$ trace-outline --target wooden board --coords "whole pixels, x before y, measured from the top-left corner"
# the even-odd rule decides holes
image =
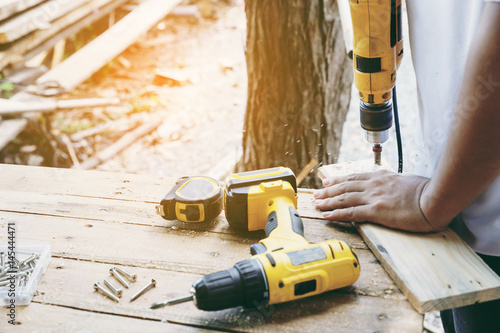
[[[416,310],[422,313],[458,307],[500,298],[500,279],[454,231],[449,228],[442,232],[427,234],[421,234],[409,233],[390,229],[382,226],[367,223],[355,224],[363,238]],[[358,170],[371,172],[373,161],[360,161],[323,167],[319,169],[320,177],[324,178],[354,173]]]
[[[117,320],[116,316],[103,313],[98,313],[87,311],[79,311],[75,309],[64,307],[59,304],[52,305],[40,303],[35,298],[34,302],[28,306],[19,307],[16,316],[16,323],[17,327],[12,327],[11,332],[66,332],[125,332],[136,333],[139,326],[143,332],[185,332],[194,331],[194,328],[183,325],[172,324],[164,321],[143,319],[126,316],[122,316]],[[208,330],[198,329],[202,332],[208,332]]]
[[[0,4],[0,20],[3,20],[15,14],[25,10],[40,3],[45,0],[3,0]]]
[[[37,80],[38,83],[41,83],[54,80],[59,82],[68,91],[72,89],[89,77],[99,69],[121,53],[138,38],[142,34],[147,31],[170,12],[181,0],[147,0],[105,32],[71,56],[58,66]]]
[[[259,310],[232,309],[214,312],[198,311],[191,302],[154,311],[146,308],[153,302],[168,298],[182,296],[189,291],[191,284],[204,274],[231,267],[238,261],[249,258],[249,245],[259,240],[263,233],[238,234],[228,227],[227,222],[221,217],[209,225],[193,225],[165,220],[154,214],[154,205],[174,183],[174,179],[103,172],[9,165],[0,165],[0,198],[0,231],[4,230],[8,220],[16,223],[18,241],[46,241],[50,243],[53,258],[32,302],[83,313],[85,319],[80,323],[73,314],[58,314],[56,309],[52,317],[55,324],[68,317],[66,324],[77,329],[86,329],[88,312],[118,318],[143,318],[148,323],[163,320],[172,323],[194,326],[243,331],[322,331],[325,327],[344,332],[372,331],[395,332],[422,332],[422,316],[415,312],[352,227],[304,217],[306,239],[315,242],[336,238],[346,240],[356,249],[361,262],[361,277],[354,285],[300,301],[277,305]],[[124,291],[124,298],[118,305],[94,292],[91,285],[109,277],[108,269],[114,265],[126,266],[127,270],[137,273],[139,281]],[[158,280],[158,286],[130,304],[127,299],[151,278]],[[302,204],[311,203],[310,190],[298,195],[306,197]],[[40,319],[34,318],[29,324],[33,326]],[[130,321],[131,327],[139,327],[134,322]],[[6,236],[0,232],[0,242]],[[58,328],[46,322],[49,328]],[[109,317],[97,317],[103,320]]]
[[[46,28],[50,26],[50,22],[75,9],[90,0],[75,0],[69,1],[49,0],[25,12],[11,18],[5,21],[0,24],[0,44],[11,42],[36,30]]]

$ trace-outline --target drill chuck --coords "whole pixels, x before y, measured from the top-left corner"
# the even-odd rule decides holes
[[[371,143],[376,144],[381,144],[388,140],[389,136],[389,130],[393,123],[392,103],[389,101],[377,105],[360,102],[360,118],[361,126],[366,132],[366,140]]]
[[[240,262],[230,269],[210,274],[203,277],[196,281],[193,285],[193,291],[195,304],[199,309],[207,311],[215,311],[239,306],[252,307],[266,305],[269,300],[269,294],[266,276],[259,260],[255,259],[249,259]]]

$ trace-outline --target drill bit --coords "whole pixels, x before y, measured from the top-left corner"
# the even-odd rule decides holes
[[[194,295],[192,293],[191,295],[174,299],[172,300],[162,302],[158,302],[151,305],[150,308],[151,309],[157,309],[165,306],[178,304],[190,301],[194,299]]]
[[[374,161],[376,165],[381,165],[381,158],[382,148],[381,144],[374,144],[372,149],[374,153]]]

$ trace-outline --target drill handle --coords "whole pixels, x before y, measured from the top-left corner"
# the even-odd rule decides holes
[[[281,232],[292,232],[301,236],[304,237],[304,229],[302,220],[294,206],[288,206],[289,214],[289,219],[290,219],[289,223],[283,221],[283,223],[291,227],[291,230],[284,230]],[[273,211],[269,214],[266,225],[265,230],[266,237],[271,237],[271,234],[276,230],[277,233],[282,233],[277,230],[279,226],[278,220],[278,216],[277,211]]]
[[[273,210],[269,213],[265,229],[265,233],[267,238],[263,239],[258,243],[251,246],[251,251],[252,255],[284,249],[304,246],[310,243],[304,238],[304,230],[302,220],[294,206],[286,202],[281,202],[275,203],[277,209]]]

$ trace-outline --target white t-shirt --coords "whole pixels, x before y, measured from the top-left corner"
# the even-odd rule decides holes
[[[485,1],[481,0],[407,0],[407,7],[412,55],[417,81],[419,107],[425,148],[430,169],[434,171],[444,149],[453,118],[467,59],[468,52],[476,30]],[[477,252],[489,255],[500,256],[500,176],[461,214],[462,219],[457,219],[452,226],[469,244]],[[490,41],[496,44],[500,41]],[[500,0],[489,0],[496,2]]]

